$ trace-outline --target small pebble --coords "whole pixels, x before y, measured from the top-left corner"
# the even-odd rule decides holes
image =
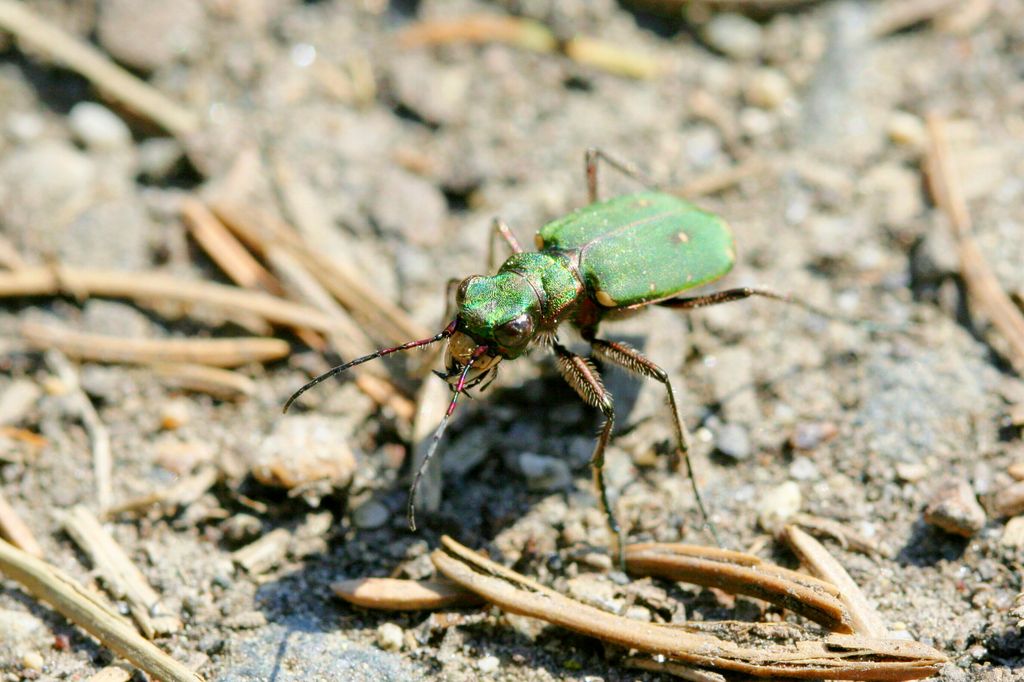
[[[488,674],[497,671],[500,665],[500,659],[494,656],[484,656],[477,663],[477,667],[480,673]]]
[[[790,82],[783,73],[774,69],[759,69],[748,82],[745,92],[745,99],[750,104],[765,109],[776,109],[793,96]]]
[[[705,39],[711,47],[728,56],[737,59],[751,59],[757,56],[762,48],[763,38],[761,26],[754,21],[742,15],[733,13],[718,13],[705,26],[703,33]]]
[[[804,422],[797,424],[789,440],[790,446],[796,450],[812,450],[824,442],[834,438],[838,433],[838,427],[833,422]]]
[[[635,604],[628,607],[623,614],[624,617],[634,620],[645,622],[653,622],[653,616],[648,608]]]
[[[30,651],[23,654],[21,662],[23,667],[28,670],[38,671],[42,671],[44,666],[44,658],[38,651]]]
[[[26,379],[17,379],[10,382],[0,396],[0,426],[18,424],[24,419],[35,405],[42,394],[42,389],[33,381]]]
[[[540,491],[558,490],[568,487],[572,481],[572,476],[569,466],[563,459],[529,452],[524,452],[518,456],[518,467],[527,481],[527,485],[531,490]]]
[[[129,129],[122,119],[107,108],[95,103],[86,101],[75,104],[69,112],[69,125],[76,138],[88,147],[98,150],[112,150],[126,148],[131,142],[131,134]]]
[[[180,56],[189,55],[200,52],[205,15],[202,2],[198,0],[178,0],[174,3],[161,0],[106,0],[98,5],[96,36],[101,46],[117,60],[137,70],[151,72],[171,62]]]
[[[151,138],[142,141],[138,146],[138,164],[139,172],[144,176],[151,179],[162,179],[169,175],[184,158],[184,150],[177,140],[170,138]]]
[[[996,512],[1001,516],[1015,516],[1024,512],[1024,480],[1013,484],[997,492],[995,496],[993,506]]]
[[[166,402],[161,408],[160,419],[161,427],[166,430],[176,430],[188,424],[190,419],[191,413],[190,403],[184,399],[178,398]]]
[[[44,119],[40,116],[34,113],[24,112],[14,112],[8,115],[6,122],[6,129],[8,134],[14,141],[21,142],[29,142],[40,137],[45,129]]]
[[[337,488],[343,488],[350,482],[357,465],[355,455],[347,444],[351,432],[343,420],[317,415],[301,415],[276,422],[270,434],[263,439],[259,446],[251,472],[254,478],[264,485],[291,489],[315,482],[326,482]]]
[[[1015,462],[1009,466],[1007,471],[1009,475],[1013,478],[1018,481],[1024,480],[1024,462]]]
[[[1012,518],[1007,522],[1000,540],[1001,545],[1017,549],[1024,548],[1024,516],[1017,516]]]
[[[716,430],[715,444],[717,451],[726,456],[738,461],[748,459],[752,451],[750,439],[747,429],[740,424],[732,423],[726,423]]]
[[[392,515],[389,509],[384,505],[374,500],[370,500],[357,507],[352,513],[352,521],[355,526],[361,529],[374,529],[379,528],[386,524]]]
[[[820,473],[816,464],[810,458],[801,456],[795,458],[789,467],[789,474],[794,480],[801,481],[806,481],[816,479],[820,477]]]
[[[380,625],[377,629],[377,643],[380,648],[386,651],[397,651],[402,648],[404,640],[404,632],[401,627],[393,623],[388,622]]]
[[[907,112],[895,111],[889,117],[886,130],[890,140],[897,145],[914,149],[923,149],[927,138],[927,134],[924,123],[920,118]]]
[[[802,504],[802,495],[798,484],[794,481],[786,481],[785,483],[770,491],[762,499],[758,508],[758,521],[761,528],[770,533],[774,533],[781,529],[787,520],[799,512]]]
[[[752,107],[746,107],[739,113],[739,124],[744,134],[752,138],[758,138],[769,134],[775,130],[777,126],[777,121],[775,116],[764,110]]]
[[[917,462],[900,462],[895,465],[896,474],[900,480],[911,483],[919,481],[925,478],[929,474],[929,469],[925,464]]]
[[[228,540],[235,543],[239,543],[252,540],[258,536],[262,529],[262,523],[259,518],[249,514],[239,513],[230,517],[223,522],[220,527]]]
[[[962,479],[951,479],[941,483],[933,494],[924,512],[925,521],[948,532],[970,538],[984,527],[986,520],[985,512],[980,505],[969,483]]]
[[[879,211],[883,220],[892,225],[904,225],[913,220],[924,211],[925,207],[920,187],[919,173],[900,164],[887,162],[876,165],[865,172],[858,183],[858,190],[866,197],[870,197],[872,202],[878,205]]]

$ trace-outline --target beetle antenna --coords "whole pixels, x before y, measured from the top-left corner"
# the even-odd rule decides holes
[[[464,391],[469,371],[477,359],[487,351],[487,345],[476,346],[466,366],[462,370],[457,383],[454,389],[454,393],[446,413],[432,437],[429,447],[417,470],[408,495],[407,515],[409,526],[412,531],[416,531],[415,514],[415,497],[421,480],[431,459],[434,454],[446,428],[451,416],[455,410],[458,398]]]
[[[425,346],[448,338],[454,333],[458,320],[451,321],[445,329],[432,337],[409,342],[395,347],[383,349],[334,367],[324,373],[319,375],[304,385],[292,394],[285,403],[282,411],[286,413],[290,407],[301,395],[314,386],[354,366],[397,352]]]

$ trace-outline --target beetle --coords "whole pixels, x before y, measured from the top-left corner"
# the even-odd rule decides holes
[[[592,360],[570,351],[556,335],[561,324],[574,325],[597,359],[663,384],[674,424],[677,466],[684,463],[705,525],[720,545],[697,484],[689,456],[690,439],[678,407],[675,391],[667,372],[630,345],[598,336],[598,327],[604,319],[651,305],[688,310],[759,296],[796,304],[828,318],[838,317],[792,297],[761,288],[741,287],[693,297],[681,297],[682,292],[718,280],[731,270],[736,260],[734,237],[725,220],[674,195],[651,190],[598,201],[598,165],[601,161],[653,188],[637,168],[598,149],[588,149],[584,158],[590,204],[543,226],[536,234],[536,252],[525,251],[505,222],[494,219],[489,250],[492,267],[494,243],[499,236],[513,252],[493,276],[473,275],[461,281],[455,295],[456,316],[436,335],[378,351],[334,367],[296,390],[284,405],[285,412],[306,390],[356,365],[397,352],[447,341],[443,372],[436,373],[449,383],[453,396],[413,480],[408,497],[407,513],[410,529],[415,530],[415,499],[419,483],[454,411],[460,394],[495,378],[500,362],[518,358],[534,345],[546,346],[554,353],[560,374],[586,403],[600,410],[604,420],[590,460],[595,486],[621,562],[622,555],[621,528],[610,503],[603,470],[606,449],[616,422],[613,400]]]

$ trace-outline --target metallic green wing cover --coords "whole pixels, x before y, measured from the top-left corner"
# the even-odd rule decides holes
[[[657,192],[647,192],[619,197],[587,206],[542,227],[537,234],[537,248],[578,252],[578,267],[589,292],[603,307],[616,308],[639,305],[671,297],[683,291],[718,279],[730,270],[735,260],[735,248],[731,231],[723,219],[677,197]]]

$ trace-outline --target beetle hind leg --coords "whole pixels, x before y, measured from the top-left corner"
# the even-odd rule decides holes
[[[619,159],[599,148],[592,147],[587,149],[585,153],[585,170],[589,202],[594,203],[598,201],[598,165],[601,161],[650,189],[657,189],[657,184],[645,175],[636,164]]]
[[[722,546],[715,526],[710,517],[698,486],[690,456],[690,441],[688,432],[681,418],[673,386],[666,371],[651,361],[639,351],[625,343],[609,341],[595,338],[589,339],[594,355],[599,358],[622,367],[636,374],[653,379],[663,384],[666,390],[669,404],[672,414],[677,439],[676,462],[677,470],[684,462],[704,524],[714,539],[717,545]]]
[[[558,343],[554,343],[553,347],[557,358],[558,369],[566,381],[586,403],[601,410],[604,416],[604,423],[591,457],[591,464],[593,479],[612,535],[612,552],[616,556],[619,568],[625,570],[622,531],[609,500],[608,492],[604,474],[605,451],[613,430],[615,418],[612,397],[605,387],[598,371],[589,360],[570,351]]]

